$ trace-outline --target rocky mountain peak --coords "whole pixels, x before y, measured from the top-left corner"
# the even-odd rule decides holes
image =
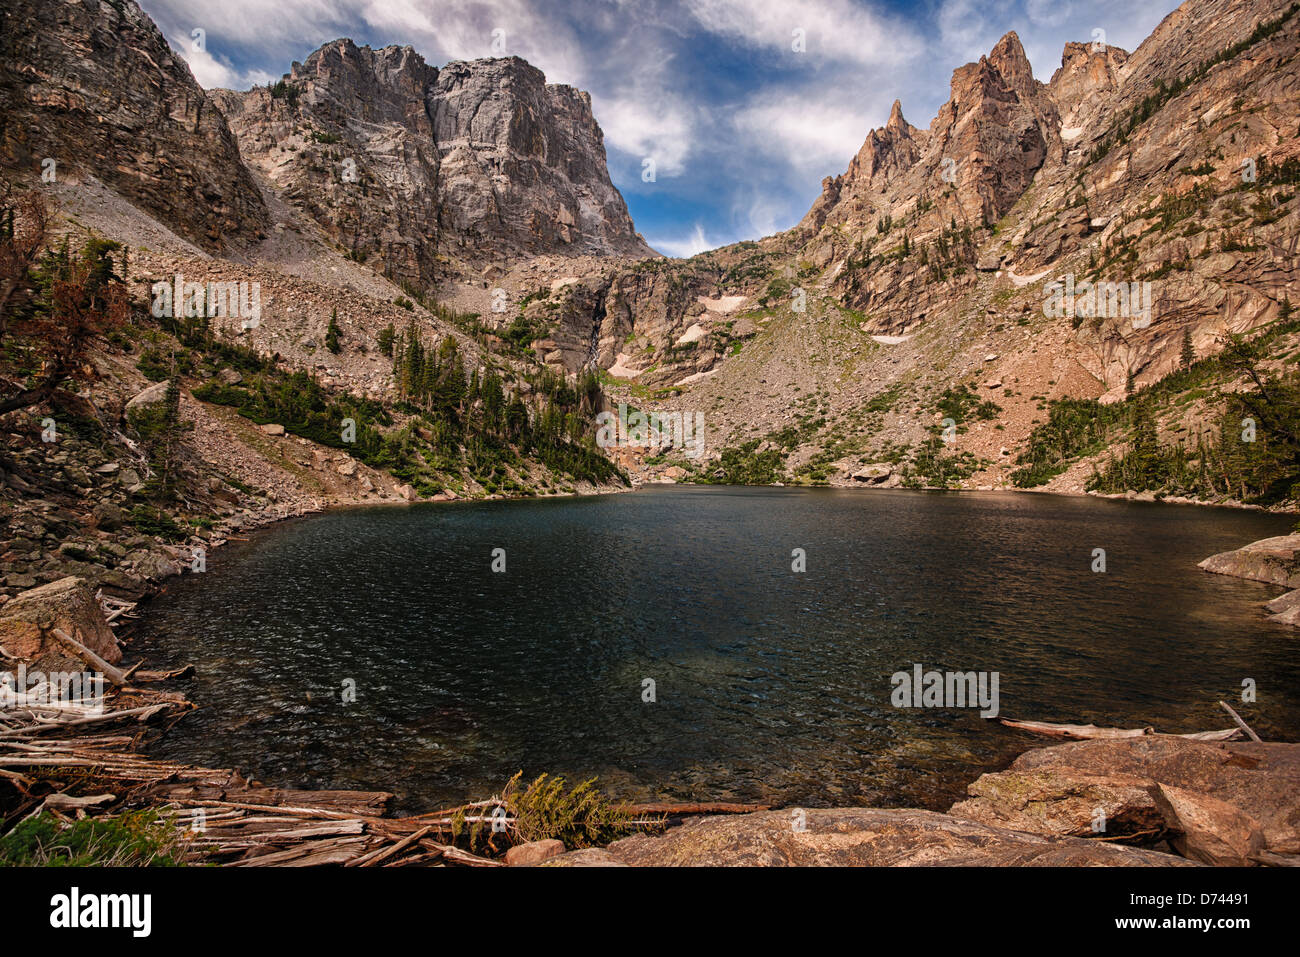
[[[1033,95],[1036,84],[1031,65],[1026,56],[1017,33],[1011,30],[1002,37],[987,56],[987,61],[1001,76],[1006,82],[1008,86],[1022,96]]]
[[[425,286],[453,275],[476,279],[484,269],[539,255],[646,256],[654,254],[636,233],[623,200],[609,178],[603,140],[587,94],[564,85],[548,85],[542,71],[517,57],[451,62],[439,70],[406,45],[373,50],[344,38],[323,45],[285,75],[282,87],[223,94],[220,101],[248,163],[354,256],[403,281]]]
[[[1070,41],[1065,46],[1060,67],[1053,75],[1047,86],[1048,95],[1057,106],[1062,118],[1063,128],[1080,129],[1102,100],[1118,88],[1121,81],[1121,71],[1128,58],[1128,53],[1120,47]]]
[[[1017,35],[1013,31],[1001,38],[989,55],[954,70],[950,96],[926,131],[912,126],[905,120],[899,100],[894,102],[886,126],[871,130],[843,176],[824,181],[822,194],[797,229],[798,236],[810,237],[829,224],[859,228],[887,219],[922,202],[935,207],[931,228],[936,231],[954,220],[980,222],[997,218],[1015,202],[1058,139],[1059,116],[1043,85],[1036,81]]]
[[[357,46],[351,39],[341,38],[324,45],[309,55],[304,63],[293,63],[287,81],[301,87],[303,99],[313,106],[326,108],[365,122],[392,122],[420,126],[421,105],[426,89],[436,81],[438,73],[411,47],[388,46],[374,51],[368,46]]]
[[[895,99],[885,128],[896,133],[907,131],[909,127],[903,115],[900,99]]]

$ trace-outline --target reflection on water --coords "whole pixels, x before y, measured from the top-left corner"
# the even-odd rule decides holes
[[[1278,589],[1201,572],[1197,560],[1288,529],[1291,520],[1259,513],[1036,495],[765,489],[659,488],[596,498],[351,510],[292,523],[210,554],[207,574],[179,580],[154,605],[132,650],[162,664],[195,663],[200,674],[188,692],[201,705],[155,750],[170,757],[230,767],[283,786],[392,789],[411,810],[485,795],[518,770],[598,777],[619,797],[945,807],[976,774],[1003,764],[1034,740],[964,710],[900,710],[890,706],[890,674],[919,662],[928,669],[999,672],[1003,716],[1191,731],[1226,725],[1217,700],[1239,698],[1243,678],[1256,680],[1260,700],[1242,713],[1265,738],[1296,740],[1300,717],[1295,695],[1300,665],[1295,631],[1269,623],[1258,606]],[[1107,550],[1107,573],[1091,572],[1093,548]],[[807,573],[790,571],[795,547],[807,550]],[[506,549],[506,573],[489,571],[494,548]],[[641,700],[645,678],[655,680],[656,702]],[[355,703],[341,700],[355,681]]]

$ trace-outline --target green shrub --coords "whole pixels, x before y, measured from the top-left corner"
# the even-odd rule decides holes
[[[48,811],[29,817],[0,838],[0,866],[23,867],[70,867],[183,866],[187,841],[186,832],[171,819],[163,818],[154,810],[130,812],[111,817],[84,819],[65,826]]]

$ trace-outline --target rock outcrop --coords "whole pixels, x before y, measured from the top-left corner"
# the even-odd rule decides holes
[[[1238,549],[1213,555],[1199,563],[1199,567],[1209,572],[1259,581],[1294,589],[1300,588],[1300,533],[1272,537],[1251,543]]]
[[[1300,626],[1300,532],[1284,536],[1276,536],[1251,543],[1238,549],[1213,555],[1199,563],[1199,567],[1212,573],[1232,576],[1282,586],[1293,590],[1265,604],[1271,619],[1278,623]]]
[[[623,199],[608,177],[602,133],[592,114],[589,94],[567,86],[547,84],[543,73],[517,57],[451,63],[438,70],[408,46],[373,49],[342,39],[326,44],[291,69],[278,84],[241,93],[217,90],[213,95],[237,135],[243,155],[273,189],[325,229],[334,242],[393,277],[422,287],[449,275],[448,260],[475,279],[483,268],[542,254],[646,257],[653,254],[635,231]]]
[[[789,810],[696,819],[659,836],[638,835],[614,842],[606,848],[573,851],[548,862],[546,866],[1113,866],[1169,866],[1189,863],[1172,855],[1071,838],[1050,838],[971,822],[929,811],[854,808],[804,811],[798,818]]]
[[[1165,836],[1183,855],[1207,863],[1243,866],[1259,863],[1258,851],[1291,856],[1300,852],[1300,745],[1280,743],[1210,743],[1163,735],[1148,735],[1134,738],[1092,740],[1033,750],[1020,756],[1006,771],[983,775],[968,787],[969,798],[954,805],[949,813],[962,819],[1044,835],[1086,835],[1100,832],[1111,838],[1142,836],[1151,841]]]
[[[67,577],[20,593],[0,608],[0,646],[9,658],[24,661],[30,670],[81,672],[87,665],[52,633],[58,628],[110,664],[120,663],[122,656],[116,639],[91,591],[83,579]]]
[[[133,0],[79,0],[53,3],[11,0],[5,6],[0,37],[0,161],[38,175],[52,171],[56,178],[92,177],[108,185],[181,236],[211,252],[257,240],[267,220],[267,209],[224,119],[193,78],[185,61],[173,53],[155,24]]]

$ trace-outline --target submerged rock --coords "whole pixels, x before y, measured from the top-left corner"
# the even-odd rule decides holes
[[[1257,541],[1235,550],[1216,554],[1199,563],[1198,567],[1211,572],[1279,585],[1296,590],[1266,604],[1272,622],[1300,627],[1300,532],[1288,535],[1277,536]]]

